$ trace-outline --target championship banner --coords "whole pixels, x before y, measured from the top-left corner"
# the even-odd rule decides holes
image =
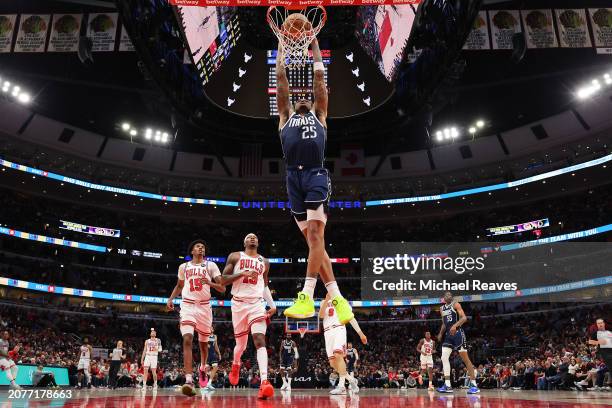
[[[78,48],[82,18],[82,14],[55,14],[53,17],[52,31],[47,49],[47,52],[75,52]]]
[[[17,15],[0,15],[0,53],[10,52],[11,48],[14,31],[16,23],[16,19]]]
[[[561,47],[568,48],[585,48],[592,47],[592,42],[588,29],[585,9],[554,9],[559,33],[559,38]]]
[[[50,15],[42,15],[22,14],[20,17],[20,24],[17,39],[15,45],[14,52],[44,52],[48,29],[49,27]]]
[[[81,233],[96,235],[118,238],[120,237],[120,230],[108,228],[92,226],[85,225],[68,221],[60,220],[60,224],[59,228],[61,229],[73,231]]]
[[[556,48],[558,45],[553,23],[552,11],[547,9],[542,9],[540,10],[522,10],[521,14],[526,33],[526,43],[528,48]]]
[[[544,218],[546,219],[542,219],[519,224],[506,226],[486,228],[487,236],[494,236],[508,234],[518,233],[523,232],[530,231],[542,228],[549,227],[549,218]]]
[[[512,38],[514,34],[521,32],[521,27],[519,13],[517,10],[497,10],[497,11],[488,11],[489,21],[489,26],[491,27],[492,47],[494,49],[513,49],[513,45]]]
[[[117,29],[118,13],[89,13],[87,35],[93,41],[92,52],[114,52]]]
[[[593,34],[595,46],[598,48],[598,53],[603,53],[612,54],[612,8],[601,8],[599,9],[589,9],[589,15],[591,22],[591,26],[593,30]]]
[[[117,49],[121,52],[131,52],[135,51],[135,49],[133,44],[125,27],[121,25],[120,30],[120,36],[119,49]]]
[[[479,11],[467,40],[463,48],[465,50],[487,50],[491,49],[489,32],[489,28],[488,28],[486,11]]]
[[[251,7],[258,6],[266,7],[271,6],[294,7],[323,6],[349,6],[372,5],[406,5],[411,4],[413,5],[420,4],[422,0],[170,0],[170,5],[183,6],[195,6],[199,7],[216,6],[232,7],[247,6]]]

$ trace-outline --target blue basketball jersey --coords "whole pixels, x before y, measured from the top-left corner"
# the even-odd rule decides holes
[[[293,355],[294,352],[293,343],[291,340],[287,341],[288,340],[283,340],[282,343],[282,355],[283,359],[287,359],[295,357]]]
[[[283,153],[287,166],[302,166],[306,168],[323,167],[325,158],[326,138],[326,130],[317,117],[314,112],[310,111],[304,115],[293,113],[280,131],[280,135]]]
[[[449,331],[451,327],[458,321],[458,314],[454,307],[454,301],[450,304],[444,304],[441,308],[441,312],[444,324],[445,324],[445,331]]]
[[[212,350],[212,353],[216,353],[215,344],[217,340],[216,336],[213,334],[212,333],[209,337],[208,341],[209,347],[209,354]]]

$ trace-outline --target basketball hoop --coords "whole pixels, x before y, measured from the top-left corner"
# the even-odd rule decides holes
[[[299,333],[301,338],[303,339],[306,333],[307,329],[306,327],[302,327],[298,328],[298,330]]]
[[[327,16],[325,8],[322,6],[300,9],[281,8],[276,6],[270,6],[267,12],[267,22],[278,39],[280,47],[285,64],[288,68],[296,68],[305,66],[309,58],[308,48],[311,43],[316,37],[325,24]]]

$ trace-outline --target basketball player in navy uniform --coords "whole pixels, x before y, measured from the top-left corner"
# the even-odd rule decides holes
[[[280,390],[284,390],[291,391],[292,372],[293,374],[295,360],[299,359],[299,355],[296,343],[291,338],[291,334],[287,332],[286,338],[282,340],[280,351],[280,372],[283,384]]]
[[[331,184],[328,171],[324,166],[327,131],[326,120],[327,116],[328,98],[324,75],[325,71],[318,43],[315,37],[311,44],[313,58],[314,84],[314,102],[306,99],[301,99],[291,106],[288,81],[280,43],[276,61],[277,91],[277,104],[279,115],[279,131],[286,168],[286,183],[292,213],[299,228],[306,239],[309,249],[306,278],[303,289],[298,295],[293,305],[284,311],[284,315],[291,318],[308,318],[315,315],[313,296],[319,273],[334,304],[341,324],[346,325],[354,316],[348,301],[341,294],[333,273],[330,259],[325,249],[324,232],[327,219],[326,211],[331,192]]]
[[[450,360],[450,356],[454,350],[458,352],[466,367],[470,380],[470,387],[467,392],[469,394],[475,394],[480,392],[475,381],[475,369],[468,355],[465,336],[462,325],[468,320],[459,302],[454,301],[451,293],[447,291],[444,295],[444,303],[440,309],[442,320],[442,326],[438,335],[438,341],[442,343],[442,353],[441,357],[443,365],[444,381],[444,385],[438,388],[438,392],[445,393],[453,393],[450,379],[451,369]]]
[[[208,347],[209,351],[207,360],[206,369],[205,371],[210,373],[208,383],[205,388],[205,390],[213,391],[216,388],[211,384],[215,379],[221,354],[219,349],[218,342],[218,338],[215,334],[213,329],[209,338],[208,343]]]
[[[347,371],[350,375],[354,377],[354,373],[359,357],[357,350],[353,347],[352,342],[348,342],[347,344],[346,355],[347,367]]]

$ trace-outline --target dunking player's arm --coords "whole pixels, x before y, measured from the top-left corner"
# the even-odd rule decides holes
[[[311,48],[313,53],[313,59],[314,63],[313,67],[314,75],[314,86],[313,90],[314,96],[314,110],[317,117],[322,124],[327,127],[326,121],[328,106],[328,97],[327,88],[325,82],[325,71],[321,54],[319,47],[318,41],[315,37],[311,44]]]
[[[282,56],[282,47],[280,43],[279,44],[277,52],[276,65],[277,89],[276,97],[277,103],[277,108],[279,115],[279,130],[283,127],[289,118],[292,109],[289,94],[289,83],[287,77],[285,65]]]

